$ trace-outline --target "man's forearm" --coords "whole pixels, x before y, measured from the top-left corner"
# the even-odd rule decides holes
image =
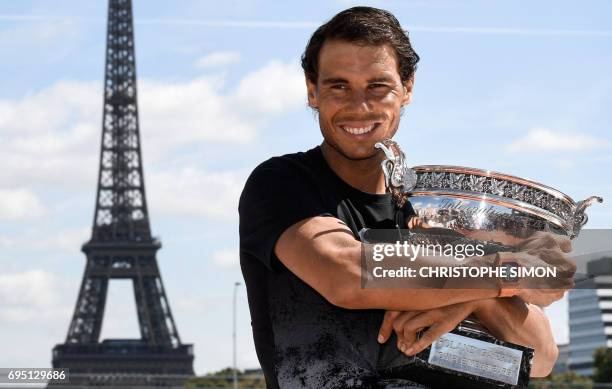
[[[410,286],[376,288],[362,287],[362,250],[364,246],[353,238],[351,231],[342,224],[330,218],[316,217],[297,223],[286,230],[279,239],[275,247],[275,254],[290,271],[313,288],[333,304],[344,308],[355,309],[422,310],[468,301],[483,299],[497,296],[499,291],[492,280],[487,280],[488,285],[459,291],[443,278],[434,279],[434,284],[424,285],[417,280],[408,280]],[[422,264],[431,263],[432,268],[441,264],[440,258],[424,257],[416,259]],[[481,256],[481,260],[493,260]],[[446,262],[455,262],[446,258]]]
[[[394,289],[361,289],[357,291],[355,296],[350,303],[346,304],[344,308],[357,309],[380,309],[401,311],[426,310],[469,301],[479,300],[497,297],[499,291],[491,288],[486,289]]]
[[[496,277],[492,274],[488,277],[481,273],[478,278],[467,277],[461,278],[445,277],[404,279],[407,283],[399,286],[382,283],[369,283],[362,289],[362,258],[364,245],[353,237],[353,233],[338,219],[320,216],[306,219],[293,225],[285,230],[276,243],[274,250],[276,255],[286,268],[318,292],[331,303],[344,308],[362,309],[373,308],[393,310],[423,310],[463,302],[495,297],[499,295],[499,286]],[[421,256],[416,259],[419,267],[428,266],[432,268],[447,267],[476,266],[492,272],[496,262],[492,256],[472,257],[461,262],[452,259]],[[545,306],[559,299],[572,282],[571,278],[559,287],[540,289],[517,288],[519,296],[525,301]],[[522,253],[519,259],[522,266],[549,265],[546,261],[527,253]],[[556,261],[567,262],[564,258],[550,255],[551,250],[547,249],[546,256],[550,262]]]
[[[518,298],[514,298],[492,299],[481,302],[480,307],[474,312],[476,316],[494,336],[509,342],[530,347],[535,350],[531,376],[545,376],[549,374],[558,356],[558,350],[554,340],[548,319],[542,310],[537,306],[525,303]]]
[[[410,310],[425,310],[453,304],[496,297],[499,293],[497,280],[489,278],[464,278],[420,277],[417,270],[415,278],[401,280],[407,287],[400,287],[392,284],[393,280],[381,288],[368,287],[367,282],[365,288],[361,288],[361,272],[368,270],[361,267],[361,261],[356,258],[357,254],[354,250],[348,250],[346,255],[353,257],[345,262],[351,265],[352,269],[345,273],[354,277],[345,284],[352,284],[353,293],[348,295],[348,300],[345,307],[354,309],[365,308],[374,308],[403,311]],[[434,256],[420,256],[411,262],[415,268],[438,268],[442,266],[493,266],[494,260],[492,256],[468,258],[460,263],[456,261]],[[362,252],[358,253],[360,260]]]

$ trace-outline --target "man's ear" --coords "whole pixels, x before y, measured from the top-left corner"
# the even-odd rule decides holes
[[[414,82],[414,74],[409,80],[404,83],[404,93],[402,97],[402,104],[400,105],[404,106],[410,104],[410,103],[412,99],[412,94]]]
[[[308,104],[311,108],[316,109],[318,109],[317,86],[313,83],[306,77],[307,94],[308,100]]]

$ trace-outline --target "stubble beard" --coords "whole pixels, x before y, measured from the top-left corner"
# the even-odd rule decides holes
[[[337,141],[332,137],[327,137],[324,135],[324,141],[323,143],[333,150],[337,154],[341,156],[345,159],[351,161],[365,161],[370,160],[374,158],[379,158],[379,150],[374,147],[376,143],[381,141],[384,139],[381,139],[373,143],[371,147],[371,152],[366,155],[360,156],[353,156],[343,149]],[[391,133],[391,137],[395,135],[399,126],[399,119],[396,124],[395,129]],[[336,130],[332,127],[331,133]],[[339,129],[340,132],[345,130]],[[324,123],[320,123],[321,127]],[[326,134],[323,130],[322,134]]]
[[[324,144],[331,148],[335,153],[340,155],[345,159],[351,161],[364,161],[369,160],[378,156],[378,150],[372,146],[372,150],[370,154],[362,156],[353,156],[348,153],[341,148],[336,142],[331,142],[324,138]]]

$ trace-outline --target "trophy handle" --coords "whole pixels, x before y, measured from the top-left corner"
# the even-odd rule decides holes
[[[576,209],[573,214],[572,219],[573,227],[570,236],[572,238],[576,237],[579,233],[581,229],[586,223],[588,220],[588,216],[585,212],[586,208],[590,206],[596,202],[601,203],[603,202],[603,198],[598,196],[591,196],[587,198],[576,203]]]
[[[382,150],[387,158],[387,159],[392,161],[395,160],[395,155],[392,150],[383,143],[382,142],[378,142],[375,144],[375,148],[378,148]]]
[[[399,167],[398,163],[401,159],[401,150],[399,155],[396,155],[392,146],[394,145],[397,146],[391,139],[387,139],[382,142],[377,142],[374,147],[380,149],[385,153],[386,159],[382,161],[381,165],[385,178],[387,188],[391,191],[401,184],[395,179],[396,171]]]
[[[417,178],[415,171],[406,165],[406,158],[404,153],[396,142],[391,139],[386,139],[375,144],[375,148],[381,149],[384,153],[386,158],[381,164],[385,177],[387,187],[390,192],[398,191],[402,193],[406,193],[412,190],[416,186]]]

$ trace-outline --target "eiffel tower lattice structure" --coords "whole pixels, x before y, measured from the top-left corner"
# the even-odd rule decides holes
[[[186,377],[193,375],[193,346],[181,343],[164,289],[155,254],[162,245],[151,234],[145,191],[138,119],[136,73],[132,8],[131,0],[109,0],[101,150],[96,203],[91,239],[81,247],[87,258],[85,271],[65,343],[56,345],[53,350],[52,365],[56,368],[68,368],[71,376],[78,375],[98,380],[97,385],[103,384],[102,376],[151,376]],[[104,313],[108,286],[110,279],[132,279],[137,314],[141,339],[99,339]]]

